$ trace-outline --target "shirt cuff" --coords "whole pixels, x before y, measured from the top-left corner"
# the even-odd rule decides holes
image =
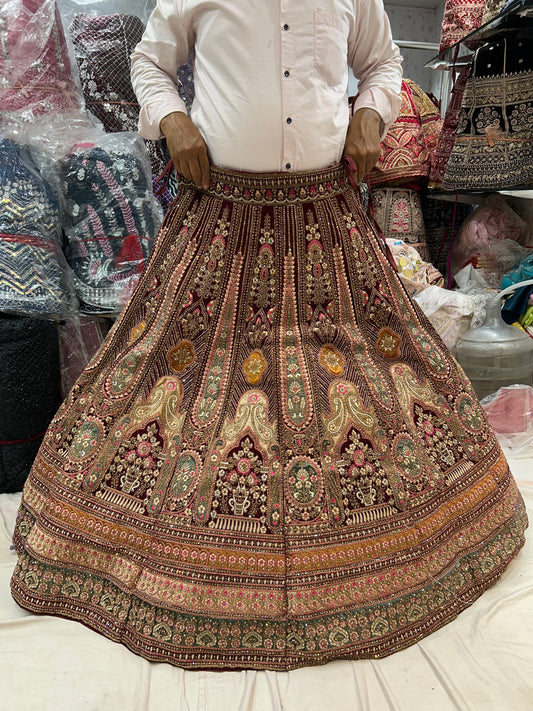
[[[178,111],[187,114],[186,104],[177,93],[171,92],[160,94],[157,101],[153,101],[143,106],[140,111],[138,125],[138,131],[143,138],[154,140],[165,138],[160,128],[160,123],[163,118],[171,113]]]
[[[370,108],[376,111],[380,116],[384,123],[384,128],[380,138],[383,140],[390,126],[398,116],[401,106],[401,97],[388,89],[380,87],[372,87],[365,90],[357,96],[353,108],[353,113],[362,108]]]

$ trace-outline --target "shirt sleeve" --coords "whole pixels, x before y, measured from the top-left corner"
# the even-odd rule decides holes
[[[163,137],[160,128],[160,121],[167,115],[175,111],[187,112],[186,105],[178,94],[177,70],[187,59],[194,42],[194,32],[181,20],[180,3],[176,0],[158,0],[157,5],[149,19],[143,36],[131,56],[131,77],[134,90],[141,107],[139,118],[139,132],[144,138],[157,140]]]
[[[379,113],[385,125],[382,135],[384,137],[390,125],[398,115],[401,105],[400,97],[402,74],[402,59],[399,49],[393,42],[389,21],[384,9],[382,0],[355,0],[355,20],[348,41],[348,61],[356,77],[359,81],[358,94],[353,108],[354,112],[362,108],[371,108]]]

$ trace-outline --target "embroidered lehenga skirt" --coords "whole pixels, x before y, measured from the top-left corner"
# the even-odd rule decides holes
[[[27,610],[76,619],[146,658],[188,668],[284,670],[344,658],[379,657],[408,646],[448,622],[496,581],[521,547],[527,522],[524,506],[506,462],[467,379],[420,311],[412,304],[382,250],[381,239],[340,166],[319,172],[255,175],[212,169],[212,186],[204,192],[185,185],[168,214],[133,297],[52,421],[25,487],[15,535],[19,561],[12,580],[13,596]]]

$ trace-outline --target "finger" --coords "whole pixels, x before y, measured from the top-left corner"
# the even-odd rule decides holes
[[[175,162],[176,169],[179,175],[183,177],[186,181],[191,181],[191,178],[187,163],[182,160],[178,160],[180,161]]]
[[[356,183],[359,185],[364,176],[364,164],[362,160],[358,159],[354,161],[356,166]]]
[[[202,172],[200,166],[199,160],[197,155],[190,158],[188,163],[188,167],[192,180],[198,188],[202,188]]]
[[[199,163],[201,175],[201,184],[204,189],[206,189],[209,187],[210,179],[210,167],[206,149],[204,148],[199,157]]]

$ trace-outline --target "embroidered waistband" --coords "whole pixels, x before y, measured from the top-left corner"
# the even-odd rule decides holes
[[[333,167],[319,170],[295,172],[273,172],[261,173],[243,172],[211,166],[210,171],[211,182],[209,188],[201,191],[211,196],[238,202],[263,205],[272,204],[287,204],[311,201],[333,196],[344,192],[350,185],[344,164],[340,164]],[[180,178],[180,182],[190,187],[194,187],[192,183]]]

